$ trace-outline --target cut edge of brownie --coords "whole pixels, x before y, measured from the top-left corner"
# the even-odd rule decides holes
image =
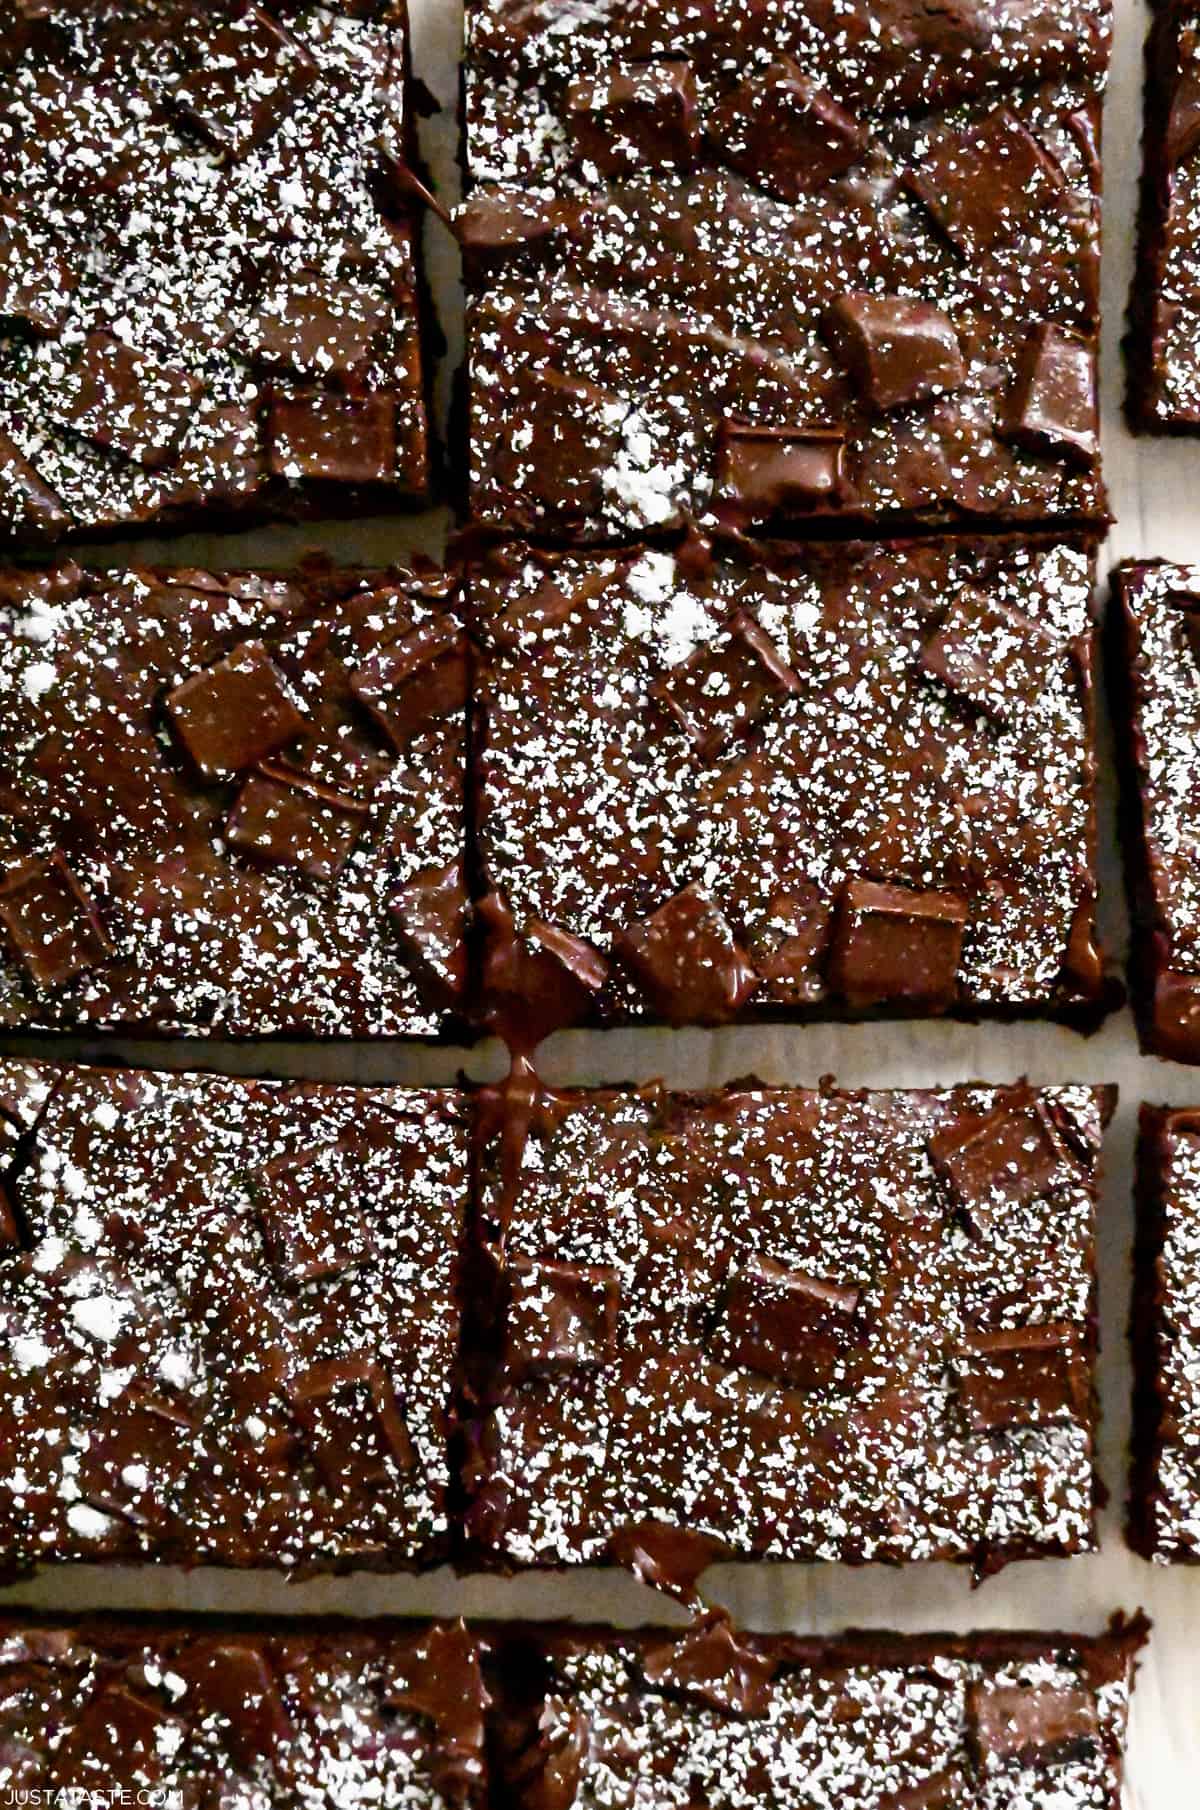
[[[1127,1545],[1141,1557],[1155,1562],[1200,1565],[1200,1546],[1186,1546],[1178,1540],[1165,1545],[1157,1522],[1161,1495],[1159,1472],[1165,1448],[1164,1426],[1169,1410],[1161,1371],[1168,1346],[1164,1317],[1167,1302],[1162,1264],[1167,1232],[1167,1194],[1170,1183],[1170,1139],[1175,1128],[1200,1130],[1200,1111],[1141,1103],[1134,1179],[1136,1216],[1129,1335],[1133,1372],[1133,1412],[1126,1522]]]
[[[1200,433],[1200,411],[1164,418],[1155,409],[1160,380],[1156,359],[1162,345],[1156,321],[1166,257],[1171,175],[1167,146],[1169,121],[1178,71],[1177,49],[1181,0],[1162,0],[1152,12],[1145,41],[1142,107],[1142,157],[1135,265],[1126,311],[1126,330],[1122,343],[1126,363],[1125,416],[1132,433],[1165,436]]]
[[[1173,562],[1162,559],[1125,561],[1112,569],[1111,596],[1105,629],[1105,664],[1118,784],[1118,829],[1131,931],[1126,970],[1128,991],[1142,1053],[1187,1063],[1200,1063],[1200,1034],[1191,1036],[1172,1023],[1171,999],[1194,998],[1200,1005],[1200,977],[1178,974],[1169,967],[1170,931],[1155,898],[1143,783],[1146,767],[1146,743],[1138,723],[1145,694],[1137,676],[1138,633],[1133,613],[1126,600],[1126,587],[1149,571],[1169,568]]]

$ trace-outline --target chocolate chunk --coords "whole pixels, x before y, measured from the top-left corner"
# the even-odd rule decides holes
[[[479,192],[453,214],[452,223],[468,271],[478,277],[507,257],[547,243],[565,222],[567,211],[563,206],[540,201],[521,192]]]
[[[200,774],[208,780],[239,774],[274,754],[303,733],[307,725],[263,642],[248,640],[218,662],[185,680],[166,696],[165,709],[174,731]]]
[[[266,420],[268,469],[286,479],[368,484],[389,481],[397,476],[397,456],[395,402],[391,394],[345,395],[326,390],[275,393],[270,399]]]
[[[373,345],[391,318],[393,308],[385,296],[348,283],[331,281],[313,273],[303,278],[292,278],[263,300],[250,320],[240,328],[235,345],[252,362],[267,371],[320,379],[352,373],[367,362]]]
[[[1046,1764],[1084,1758],[1098,1749],[1101,1736],[1095,1693],[1083,1686],[1007,1685],[992,1679],[971,1680],[967,1693],[967,1737],[978,1757],[985,1763],[989,1760]]]
[[[840,429],[759,427],[746,423],[725,423],[720,434],[713,504],[714,513],[730,526],[750,527],[763,525],[776,516],[802,517],[844,504],[849,493],[845,470],[845,438]]]
[[[122,1390],[104,1423],[91,1429],[85,1454],[81,1457],[77,1480],[80,1498],[96,1509],[145,1530],[168,1533],[174,1516],[171,1505],[188,1486],[188,1472],[194,1461],[196,1422],[189,1407],[135,1383]]]
[[[153,358],[107,333],[92,333],[77,350],[74,361],[47,399],[47,411],[72,433],[113,450],[147,469],[157,469],[170,463],[202,386],[190,373],[157,363]]]
[[[441,868],[423,869],[389,897],[387,909],[397,935],[410,961],[444,998],[453,1002],[464,994],[468,978],[466,933],[470,906],[460,861]]]
[[[0,509],[14,531],[30,539],[53,538],[70,527],[70,518],[59,495],[43,480],[10,437],[0,428]]]
[[[834,923],[829,970],[830,986],[854,1008],[893,1004],[936,1010],[951,1007],[957,995],[957,974],[967,916],[965,901],[952,894],[926,892],[854,880],[845,887]]]
[[[505,1365],[508,1376],[516,1382],[602,1368],[614,1357],[620,1294],[616,1270],[601,1266],[581,1266],[517,1258],[512,1266],[505,1338]]]
[[[980,1237],[1003,1229],[1006,1209],[1021,1206],[1045,1194],[1072,1169],[1058,1134],[1043,1102],[1031,1093],[1000,1102],[990,1113],[952,1120],[932,1136],[928,1149],[934,1169],[947,1186],[956,1205]]]
[[[708,1351],[717,1362],[761,1374],[797,1389],[820,1389],[835,1380],[850,1353],[864,1342],[865,1329],[860,1318],[861,1290],[833,1284],[757,1256],[729,1277],[719,1316],[708,1338]]]
[[[919,161],[904,178],[966,260],[985,256],[1026,232],[1028,220],[1048,216],[1053,221],[1062,209],[1065,187],[1062,172],[1026,127],[1010,110],[1000,106],[982,121],[962,126],[943,124],[922,135],[917,146]]]
[[[339,1275],[363,1265],[370,1257],[370,1236],[362,1213],[342,1202],[335,1213],[329,1208],[330,1179],[319,1149],[310,1149],[273,1159],[265,1166],[255,1187],[256,1206],[270,1262],[285,1285],[293,1287]]]
[[[646,992],[653,1009],[670,1023],[720,1022],[738,1013],[760,982],[722,911],[694,884],[676,894],[648,918],[615,933],[613,950]]]
[[[609,178],[638,174],[647,169],[690,168],[698,142],[695,80],[690,66],[683,60],[666,60],[612,67],[599,76],[579,79],[568,85],[563,105],[564,124],[577,161]]]
[[[1096,388],[1096,350],[1093,342],[1052,323],[1042,323],[1031,331],[1024,344],[1016,376],[1001,422],[1001,431],[1022,449],[1064,460],[1081,469],[1090,469],[1098,459],[1099,427]]]
[[[31,859],[8,869],[0,877],[0,924],[31,982],[40,990],[52,990],[111,959],[114,951],[97,910],[60,851],[47,858]]]
[[[643,1655],[642,1672],[648,1683],[701,1702],[723,1712],[746,1717],[761,1717],[769,1708],[771,1684],[779,1669],[775,1658],[755,1651],[739,1641],[726,1619],[690,1631],[683,1639],[648,1648]]]
[[[52,336],[60,332],[69,315],[77,278],[34,211],[16,201],[0,199],[0,319],[21,322],[38,334]]]
[[[460,716],[465,709],[468,695],[467,641],[458,624],[450,616],[430,621],[397,640],[380,645],[351,675],[351,691],[369,712],[398,752],[402,753],[414,737],[440,718]]]
[[[963,1346],[954,1366],[959,1413],[968,1432],[983,1435],[1018,1427],[1041,1426],[1086,1418],[1088,1386],[1082,1351],[1082,1328],[1061,1324],[976,1334]]]
[[[362,832],[369,808],[360,800],[328,788],[287,767],[265,763],[248,778],[238,795],[225,827],[226,843],[253,861],[271,867],[291,867],[321,882],[337,878]]]
[[[695,744],[700,759],[713,761],[731,741],[745,734],[761,717],[771,696],[799,691],[800,683],[767,634],[753,617],[739,611],[727,627],[685,660],[670,669],[651,686],[651,694],[663,702]]]
[[[1050,635],[1034,621],[994,598],[964,589],[943,616],[933,636],[923,645],[919,659],[923,669],[969,706],[1003,727],[1013,724],[1022,708],[1037,702],[1054,664],[1055,645]]]
[[[602,593],[608,582],[607,572],[597,572],[565,587],[555,584],[552,574],[530,591],[517,591],[505,601],[502,608],[488,617],[487,631],[498,646],[513,652],[535,651],[542,642],[550,643],[558,631],[575,618],[585,620],[592,599]]]
[[[526,926],[526,936],[553,958],[567,974],[590,994],[599,994],[607,983],[610,971],[608,961],[590,944],[555,925],[532,918]]]
[[[262,1642],[245,1638],[224,1638],[198,1642],[172,1659],[171,1671],[187,1685],[181,1704],[193,1721],[214,1717],[237,1764],[249,1771],[272,1762],[279,1747],[294,1738],[296,1732],[284,1704]]]
[[[823,319],[824,337],[870,406],[881,413],[958,389],[967,378],[956,329],[944,313],[929,305],[909,298],[853,293],[838,297]]]
[[[797,202],[808,192],[820,189],[860,160],[867,140],[857,121],[791,59],[782,58],[748,79],[717,106],[707,132],[721,160],[784,202]]]
[[[291,1383],[290,1398],[317,1467],[330,1491],[353,1497],[378,1491],[398,1474],[400,1478],[418,1469],[418,1458],[392,1386],[380,1366],[369,1359],[338,1358],[314,1364]]]
[[[193,67],[174,87],[171,97],[174,104],[214,147],[240,158],[273,133],[301,95],[317,78],[317,66],[311,54],[275,19],[255,5],[245,5],[233,20],[215,20],[189,32],[184,47]]]
[[[49,1778],[63,1787],[78,1791],[81,1779],[112,1780],[136,1777],[142,1789],[158,1787],[166,1774],[166,1755],[175,1751],[186,1737],[187,1726],[184,1720],[117,1679],[109,1679],[87,1700],[52,1757]]]

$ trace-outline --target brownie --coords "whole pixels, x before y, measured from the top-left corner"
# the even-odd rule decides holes
[[[429,479],[420,329],[424,305],[409,171],[413,155],[405,0],[320,4],[308,0],[4,0],[0,18],[0,532],[29,540],[250,512],[260,516],[374,500],[424,500]]]
[[[1137,1171],[1138,1228],[1135,1255],[1135,1291],[1131,1330],[1135,1383],[1132,1484],[1128,1524],[1130,1544],[1143,1556],[1165,1563],[1200,1563],[1200,1109],[1142,1106]]]
[[[0,1779],[9,1791],[83,1792],[76,1800],[206,1807],[253,1805],[265,1810],[305,1804],[405,1806],[407,1810],[485,1810],[484,1697],[479,1642],[460,1624],[302,1622],[253,1626],[227,1620],[178,1623],[147,1618],[89,1618],[77,1623],[33,1618],[9,1613],[0,1623]]]
[[[553,1092],[519,1068],[505,1088],[485,1092],[478,1128],[479,1210],[498,1276],[491,1326],[471,1335],[492,1357],[486,1384],[494,1410],[476,1432],[467,1523],[480,1561],[511,1567],[625,1563],[646,1580],[688,1596],[700,1571],[715,1559],[969,1561],[981,1576],[1016,1558],[1065,1555],[1094,1548],[1095,1200],[1102,1131],[1114,1105],[1114,1089],[969,1086],[943,1091],[853,1092],[773,1089],[748,1081],[714,1093],[673,1094],[654,1088]]]
[[[1127,340],[1127,411],[1132,428],[1146,432],[1196,432],[1200,427],[1200,156],[1200,8],[1175,0],[1157,0],[1147,41],[1142,190],[1136,274],[1131,294]]]
[[[1092,561],[1085,541],[999,537],[711,549],[693,539],[674,552],[539,553],[520,545],[493,553],[471,579],[471,619],[478,646],[475,805],[490,1010],[510,1036],[531,1041],[559,1024],[639,1019],[710,1023],[761,1015],[1040,1013],[1092,1024],[1112,1000],[1095,937]]]
[[[1117,745],[1122,774],[1123,834],[1133,927],[1129,972],[1142,1049],[1183,1062],[1200,1062],[1200,800],[1195,795],[1195,769],[1200,740],[1200,568],[1149,561],[1125,563],[1115,571],[1111,654],[1107,663],[1118,724]]]
[[[493,1764],[505,1804],[515,1810],[587,1810],[616,1804],[707,1805],[718,1810],[962,1810],[1054,1804],[1055,1810],[1119,1810],[1128,1706],[1136,1659],[1148,1628],[1140,1616],[1096,1637],[1059,1633],[898,1636],[858,1632],[834,1639],[735,1634],[721,1621],[676,1635],[562,1628],[500,1630],[484,1671],[495,1694]]]
[[[0,1446],[6,1457],[0,1504],[0,1570],[11,1576],[44,1561],[205,1563],[311,1572],[350,1568],[414,1569],[438,1562],[451,1548],[450,1451],[459,1367],[457,1267],[466,1211],[469,1136],[465,1097],[455,1092],[240,1081],[221,1077],[45,1066],[0,1058],[3,1212],[0,1260]]]
[[[31,1027],[87,1026],[242,1036],[432,1036],[452,1022],[465,988],[464,755],[468,663],[454,579],[441,575],[357,574],[314,567],[291,576],[138,570],[91,574],[65,563],[41,572],[0,571],[0,1025]]]
[[[837,1639],[737,1635],[721,1620],[688,1631],[618,1633],[556,1625],[295,1622],[254,1627],[224,1620],[186,1623],[114,1617],[67,1621],[7,1615],[0,1626],[0,1777],[13,1790],[155,1791],[182,1805],[402,1804],[414,1810],[561,1810],[635,1802],[680,1805],[702,1799],[715,1810],[777,1805],[779,1810],[966,1810],[981,1803],[1053,1802],[1057,1810],[1118,1810],[1130,1685],[1148,1624],[1117,1618],[1106,1634],[847,1635]]]
[[[739,527],[929,524],[1106,518],[1097,436],[1099,122],[1110,32],[1107,0],[1064,0],[1006,9],[900,0],[886,8],[775,0],[733,6],[695,0],[581,7],[576,0],[467,0],[466,207],[457,220],[468,276],[470,509],[479,522],[527,535],[606,541],[708,520]]]

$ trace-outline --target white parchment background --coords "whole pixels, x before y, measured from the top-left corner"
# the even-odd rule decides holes
[[[673,1085],[715,1084],[751,1071],[774,1083],[811,1084],[828,1072],[850,1085],[920,1085],[964,1080],[1119,1081],[1122,1101],[1108,1141],[1107,1176],[1101,1209],[1102,1401],[1101,1469],[1112,1499],[1102,1518],[1102,1551],[1094,1557],[1014,1566],[973,1593],[963,1572],[940,1564],[899,1571],[789,1566],[726,1568],[709,1573],[710,1590],[750,1627],[826,1631],[849,1625],[887,1625],[913,1630],[983,1626],[1099,1629],[1114,1608],[1144,1606],[1156,1624],[1134,1703],[1127,1804],[1141,1810],[1196,1810],[1200,1802],[1200,1570],[1151,1568],[1125,1550],[1120,1531],[1129,1413],[1129,1375],[1124,1338],[1129,1289],[1132,1148],[1138,1099],[1200,1104],[1200,1072],[1139,1057],[1127,1011],[1089,1041],[1053,1027],[887,1026],[563,1035],[544,1047],[541,1066],[550,1080],[584,1083],[662,1076]],[[660,1600],[621,1576],[386,1579],[362,1577],[299,1585],[217,1572],[69,1568],[0,1593],[1,1605],[29,1604],[70,1611],[96,1607],[240,1611],[575,1616],[626,1622],[672,1619]],[[1132,263],[1140,120],[1141,48],[1146,16],[1134,0],[1117,0],[1117,27],[1106,123],[1103,402],[1107,475],[1117,520],[1101,569],[1122,557],[1152,554],[1200,560],[1200,443],[1132,438],[1121,422],[1119,342]],[[255,1073],[402,1082],[449,1081],[460,1068],[481,1079],[502,1072],[499,1052],[383,1046],[321,1050],[299,1046],[136,1045],[62,1039],[62,1052]],[[318,545],[350,561],[385,561],[440,547],[445,517],[431,517],[141,543],[136,556],[190,563],[283,565]],[[461,0],[412,0],[416,69],[450,111],[423,125],[426,153],[451,194]],[[1110,949],[1124,950],[1126,928],[1114,839],[1111,768],[1106,749],[1102,825],[1104,855],[1102,917]],[[454,251],[441,226],[427,225],[430,262],[453,346],[460,341]],[[108,546],[96,563],[115,564],[135,551]],[[0,1048],[29,1047],[11,1037]]]

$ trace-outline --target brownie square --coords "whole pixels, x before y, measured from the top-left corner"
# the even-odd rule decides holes
[[[95,1027],[237,1036],[433,1036],[464,1007],[466,894],[463,873],[467,657],[455,581],[442,575],[358,574],[310,567],[291,577],[189,570],[88,573],[66,563],[44,572],[0,572],[0,1024],[24,1027]]]
[[[1132,1482],[1128,1524],[1130,1544],[1142,1555],[1162,1563],[1200,1563],[1200,1111],[1142,1105],[1137,1172],[1138,1229],[1135,1256],[1135,1291],[1131,1330],[1135,1385]]]
[[[1200,425],[1200,157],[1200,10],[1179,0],[1164,0],[1154,9],[1146,47],[1145,114],[1142,139],[1143,166],[1137,267],[1129,306],[1129,329],[1125,344],[1127,363],[1127,411],[1132,428],[1145,432],[1196,432]]]
[[[183,1805],[341,1803],[403,1804],[414,1810],[482,1810],[485,1804],[484,1699],[479,1642],[461,1625],[297,1623],[248,1625],[223,1619],[182,1623],[146,1618],[89,1618],[76,1624],[30,1617],[26,1611],[0,1620],[0,1775],[11,1790],[110,1795],[125,1792],[125,1801]]]
[[[693,1802],[797,1810],[836,1804],[840,1810],[980,1810],[980,1806],[1054,1805],[1057,1810],[1119,1810],[1128,1707],[1136,1656],[1146,1637],[1146,1623],[1117,1621],[1100,1637],[1053,1633],[896,1636],[861,1632],[833,1639],[735,1634],[721,1621],[683,1635],[562,1628],[498,1630],[489,1646],[486,1675],[494,1694],[494,1769],[513,1810],[568,1804]],[[690,1800],[679,1793],[680,1781],[690,1781]]]
[[[646,1580],[686,1593],[704,1566],[720,1558],[847,1562],[965,1560],[982,1576],[1013,1560],[1093,1549],[1095,1288],[1094,1220],[1100,1139],[1115,1099],[1112,1089],[967,1086],[953,1090],[857,1093],[764,1088],[753,1081],[704,1095],[642,1090],[552,1091],[519,1074],[507,1089],[485,1095],[479,1144],[481,1225],[503,1267],[491,1331],[493,1412],[478,1433],[480,1460],[467,1522],[480,1558],[506,1567],[628,1564]]]
[[[87,0],[16,0],[2,11],[0,59],[0,535],[35,541],[155,523],[176,524],[425,499],[429,480],[421,333],[424,305],[417,224],[405,175],[415,142],[409,104],[407,27],[404,0],[365,0],[333,7],[308,0]]]
[[[0,1570],[11,1576],[46,1561],[203,1563],[316,1572],[358,1567],[414,1570],[440,1561],[450,1547],[450,1441],[458,1377],[459,1313],[455,1277],[467,1203],[468,1110],[460,1093],[243,1081],[195,1075],[42,1066],[0,1060],[4,1224],[0,1268],[0,1438],[8,1466],[0,1499]]]
[[[1118,728],[1117,745],[1122,774],[1124,844],[1133,924],[1129,972],[1142,1049],[1183,1062],[1200,1063],[1200,802],[1195,795],[1196,754],[1200,746],[1200,568],[1150,561],[1126,563],[1115,571],[1110,672]]]
[[[741,528],[949,525],[973,521],[1104,521],[1097,432],[1099,124],[1110,28],[1106,0],[1082,0],[1061,17],[899,0],[882,24],[871,6],[742,5],[650,0],[624,8],[467,0],[466,206],[459,220],[468,277],[469,506],[478,522],[531,536],[614,541],[699,520]]]
[[[708,551],[692,541],[680,549],[558,555],[514,546],[471,575],[471,618],[479,649],[474,797],[490,1007],[510,1036],[532,1040],[562,1024],[647,1018],[705,1024],[761,1015],[1028,1013],[1093,1022],[1112,1000],[1095,939],[1091,556],[1085,541],[990,538]]]

